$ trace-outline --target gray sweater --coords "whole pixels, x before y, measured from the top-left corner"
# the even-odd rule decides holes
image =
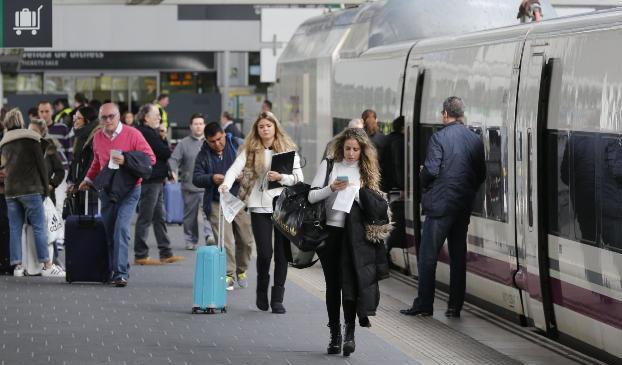
[[[177,145],[168,161],[171,171],[178,173],[179,180],[182,185],[182,190],[194,192],[203,192],[204,190],[193,185],[192,182],[195,160],[205,140],[204,138],[197,139],[191,135],[182,139]]]

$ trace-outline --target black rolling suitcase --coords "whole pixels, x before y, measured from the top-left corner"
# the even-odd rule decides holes
[[[10,264],[10,231],[8,219],[8,210],[5,197],[2,193],[0,196],[0,275],[12,274],[13,270],[12,266]]]
[[[70,283],[75,282],[107,282],[110,280],[108,248],[105,229],[100,215],[86,215],[71,215],[67,217],[65,225],[65,250],[66,281]],[[84,210],[88,213],[88,196],[89,192],[86,192]]]

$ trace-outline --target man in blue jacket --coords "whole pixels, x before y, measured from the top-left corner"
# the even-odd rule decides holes
[[[205,188],[204,195],[203,208],[210,221],[214,235],[218,238],[220,234],[218,224],[220,205],[220,196],[218,188],[224,180],[224,176],[235,160],[238,148],[242,142],[237,138],[225,133],[218,123],[213,122],[207,125],[204,132],[206,140],[196,159],[192,182],[196,187]],[[240,210],[231,225],[225,221],[224,232],[224,243],[227,255],[227,290],[234,290],[234,273],[237,277],[238,286],[245,289],[248,285],[246,272],[250,262],[253,239],[251,232],[249,215],[246,211]],[[237,195],[240,185],[236,182],[229,191],[232,195]]]
[[[450,260],[450,288],[448,308],[444,315],[448,317],[459,317],[464,300],[466,279],[466,241],[469,222],[475,196],[480,186],[486,178],[485,155],[482,139],[463,124],[464,116],[464,103],[459,97],[453,96],[444,100],[442,114],[444,127],[432,135],[428,144],[425,162],[421,169],[420,177],[422,190],[422,206],[426,219],[423,226],[422,239],[418,260],[419,280],[418,295],[411,308],[399,311],[403,314],[412,315],[429,316],[433,314],[433,305],[435,289],[435,274],[438,255],[447,238]]]

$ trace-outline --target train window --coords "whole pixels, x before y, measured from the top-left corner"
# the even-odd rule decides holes
[[[545,136],[546,146],[546,166],[545,164],[546,177],[547,215],[547,227],[550,234],[571,239],[575,239],[574,232],[574,215],[570,199],[569,174],[567,166],[562,169],[562,165],[567,145],[568,138],[566,132],[547,131]]]
[[[338,118],[333,117],[332,119],[333,123],[333,136],[335,136],[345,129],[348,125],[350,119]]]
[[[480,186],[480,187],[474,199],[473,206],[472,215],[486,218],[485,204],[486,198],[486,182]],[[469,129],[481,137],[482,135],[482,131],[481,127],[469,126]]]
[[[488,148],[488,152],[486,158],[486,173],[485,192],[486,214],[487,218],[503,222],[507,221],[507,203],[506,205],[507,187],[507,154],[503,152],[507,146],[507,142],[499,128],[487,128]]]
[[[593,245],[596,243],[597,212],[596,205],[596,194],[597,148],[598,134],[594,133],[578,132],[572,132],[568,140],[567,149],[568,155],[564,154],[561,168],[563,174],[569,173],[570,185],[570,198],[573,205],[576,220],[574,227],[574,235],[577,240]]]
[[[622,251],[622,136],[603,136],[600,143],[602,154],[600,170],[600,201],[600,216],[601,238],[602,242],[605,247],[615,251]]]

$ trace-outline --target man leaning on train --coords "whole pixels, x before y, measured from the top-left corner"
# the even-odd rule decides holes
[[[426,218],[423,226],[422,239],[418,260],[419,279],[418,296],[414,301],[412,307],[400,311],[404,315],[432,316],[435,288],[435,274],[438,256],[443,244],[447,239],[450,262],[450,286],[448,306],[445,316],[459,318],[465,296],[467,232],[475,196],[486,175],[484,146],[481,137],[464,125],[464,103],[459,97],[453,96],[446,99],[443,104],[442,114],[443,128],[432,135],[428,144],[425,162],[421,168],[422,206]]]

